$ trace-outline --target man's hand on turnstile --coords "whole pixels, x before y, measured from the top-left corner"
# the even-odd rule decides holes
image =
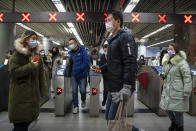
[[[124,84],[122,90],[121,88],[120,92],[117,92],[111,93],[112,97],[112,101],[115,103],[118,103],[120,101],[124,101],[124,102],[128,101],[129,97],[130,99],[131,94],[131,90],[132,86],[130,85]]]

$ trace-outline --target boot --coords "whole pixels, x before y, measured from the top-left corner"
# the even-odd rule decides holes
[[[177,130],[175,131],[184,131],[184,127],[182,125],[181,127],[177,127]]]
[[[169,131],[176,131],[177,127],[177,124],[174,122],[172,122],[170,128],[169,126]]]

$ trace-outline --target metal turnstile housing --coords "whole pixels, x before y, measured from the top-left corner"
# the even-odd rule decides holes
[[[195,93],[196,87],[196,75],[193,75],[192,77],[193,89],[191,95],[189,99],[189,112],[188,113],[192,115],[196,115],[196,91]]]
[[[60,69],[63,73],[59,75],[60,74],[56,73],[55,80],[55,115],[58,116],[64,116],[67,110],[71,105],[72,101],[72,92],[70,78],[64,76],[65,71],[65,67],[60,66],[57,70],[57,73]]]
[[[98,117],[99,115],[99,111],[100,107],[99,102],[99,87],[101,79],[100,75],[97,75],[93,73],[92,72],[91,70],[90,77],[90,104],[89,108],[90,112],[90,116],[94,116]],[[92,93],[95,91],[97,91],[96,93]]]

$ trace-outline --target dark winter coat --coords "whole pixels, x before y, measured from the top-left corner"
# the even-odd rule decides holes
[[[108,79],[107,78],[108,84],[108,91],[113,92],[118,92],[123,88],[123,84],[126,84],[134,86],[135,84],[136,75],[137,67],[137,62],[136,58],[137,56],[135,40],[134,39],[130,32],[126,29],[120,29],[119,31],[108,39],[108,47],[107,60],[107,64],[101,68],[102,72],[107,71]]]
[[[32,55],[32,54],[28,49],[28,48],[23,46],[23,40],[24,39],[20,38],[15,41],[15,48],[16,50],[14,54],[12,55],[9,66],[10,78],[9,102],[8,106],[8,110],[10,122],[17,123],[29,122],[35,120],[36,120],[39,115],[40,109],[40,96],[47,96],[47,85],[44,71],[43,70],[43,63],[41,59],[40,59],[38,67],[35,67],[33,63],[31,63]],[[41,49],[41,44],[38,43],[36,50],[36,54],[37,52],[38,54]]]
[[[68,71],[73,73],[71,75],[77,78],[87,77],[87,75],[89,64],[89,57],[87,52],[85,48],[83,47],[85,46],[78,45],[78,50],[76,52],[72,51],[69,52],[70,56],[70,60],[69,58],[70,64],[70,71]],[[72,68],[73,66],[73,70]]]

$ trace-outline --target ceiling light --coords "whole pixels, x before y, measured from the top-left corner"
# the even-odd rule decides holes
[[[53,3],[59,12],[66,12],[66,11],[61,1],[62,0],[52,0]]]
[[[66,24],[70,27],[68,28],[74,28],[74,27],[73,23],[68,23]]]
[[[35,31],[29,27],[21,23],[15,23],[18,25],[24,28],[24,29],[33,31],[39,36],[43,37],[45,36]]]
[[[171,41],[175,40],[174,39],[170,39],[165,41],[164,41],[150,45],[151,46],[147,46],[147,48],[151,47],[165,43]]]
[[[174,24],[168,24],[164,26],[153,32],[147,35],[146,35],[143,37],[141,38],[147,38],[159,32],[168,28],[172,26]]]
[[[53,41],[52,42],[57,45],[61,45],[59,42]]]
[[[139,2],[141,0],[132,0],[127,6],[124,11],[126,13],[131,13],[135,7]]]

